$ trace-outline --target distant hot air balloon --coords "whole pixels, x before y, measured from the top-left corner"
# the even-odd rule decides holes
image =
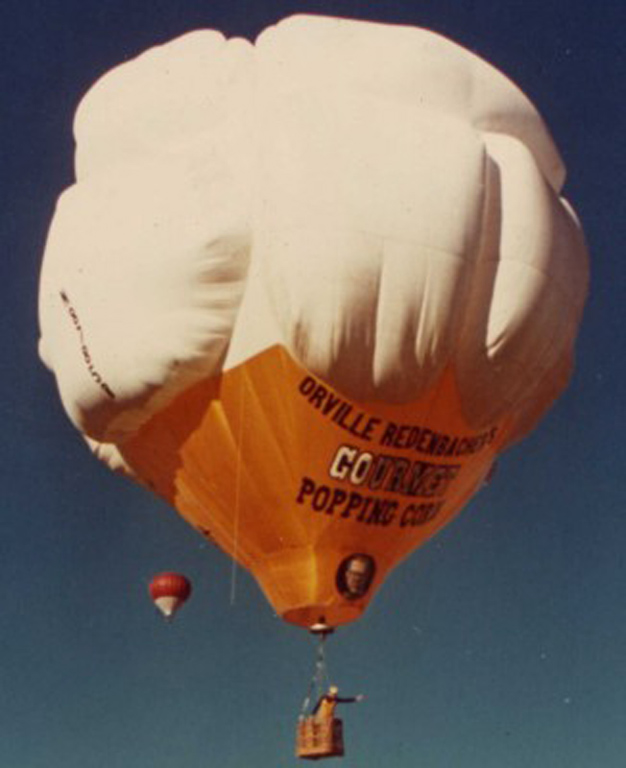
[[[173,572],[163,572],[154,576],[149,585],[149,593],[156,606],[163,615],[167,618],[171,618],[178,609],[184,604],[191,594],[191,585],[188,579],[184,575]]]
[[[479,57],[426,30],[298,15],[264,31],[254,45],[210,31],[193,32],[106,73],[84,98],[76,115],[76,183],[61,196],[48,239],[41,280],[41,357],[55,373],[66,412],[100,458],[166,498],[196,528],[253,573],[279,615],[300,626],[337,625],[357,619],[392,568],[451,520],[481,486],[497,455],[532,429],[567,384],[587,288],[587,256],[579,222],[560,192],[565,177],[562,162],[540,115],[515,85]]]

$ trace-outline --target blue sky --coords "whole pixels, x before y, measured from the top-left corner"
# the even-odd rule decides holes
[[[92,458],[63,413],[51,376],[38,361],[36,303],[39,263],[56,196],[72,180],[72,116],[79,98],[101,73],[144,49],[201,26],[249,37],[295,10],[412,24],[444,33],[497,65],[521,86],[545,116],[570,171],[566,191],[583,221],[592,259],[592,286],[578,345],[578,366],[569,389],[534,434],[503,457],[494,480],[452,525],[393,573],[364,618],[331,638],[330,673],[345,693],[365,692],[367,700],[345,711],[348,768],[480,768],[621,768],[626,750],[626,684],[623,673],[626,644],[626,492],[624,314],[626,215],[623,188],[626,177],[623,33],[626,7],[616,0],[593,6],[585,2],[429,1],[329,2],[130,0],[5,0],[0,8],[1,184],[0,232],[3,308],[1,372],[3,514],[0,567],[0,765],[10,768],[256,768],[293,766],[293,726],[312,671],[314,641],[304,633],[277,620],[252,579],[243,570],[235,573],[235,601],[231,601],[233,572],[227,557],[209,547],[163,503],[107,471]],[[194,580],[195,594],[175,625],[164,626],[146,596],[150,575],[161,569],[181,569]]]

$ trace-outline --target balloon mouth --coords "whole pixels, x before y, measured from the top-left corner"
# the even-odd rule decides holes
[[[181,601],[178,597],[172,596],[161,596],[154,599],[154,603],[163,616],[168,619],[173,617],[174,613],[179,609]]]
[[[331,629],[343,624],[348,624],[360,618],[366,606],[352,604],[348,605],[344,604],[333,606],[312,604],[287,610],[282,615],[282,619],[288,622],[310,630],[315,626],[323,625]]]

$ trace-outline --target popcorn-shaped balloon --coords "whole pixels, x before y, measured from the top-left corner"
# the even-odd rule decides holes
[[[490,65],[445,38],[421,29],[298,15],[264,31],[254,44],[210,31],[193,32],[106,73],[85,97],[76,114],[76,183],[61,196],[49,235],[41,277],[41,357],[54,372],[66,411],[98,456],[166,498],[189,522],[254,574],[278,614],[301,626],[342,624],[357,619],[392,568],[454,517],[480,487],[499,452],[531,430],[567,384],[588,282],[587,253],[577,216],[560,196],[565,169],[540,115],[517,87]]]

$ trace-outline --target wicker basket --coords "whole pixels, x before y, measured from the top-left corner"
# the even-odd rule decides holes
[[[296,756],[305,759],[317,759],[327,757],[344,756],[342,720],[336,718],[330,719],[324,719],[314,716],[310,716],[299,720],[297,731]]]

